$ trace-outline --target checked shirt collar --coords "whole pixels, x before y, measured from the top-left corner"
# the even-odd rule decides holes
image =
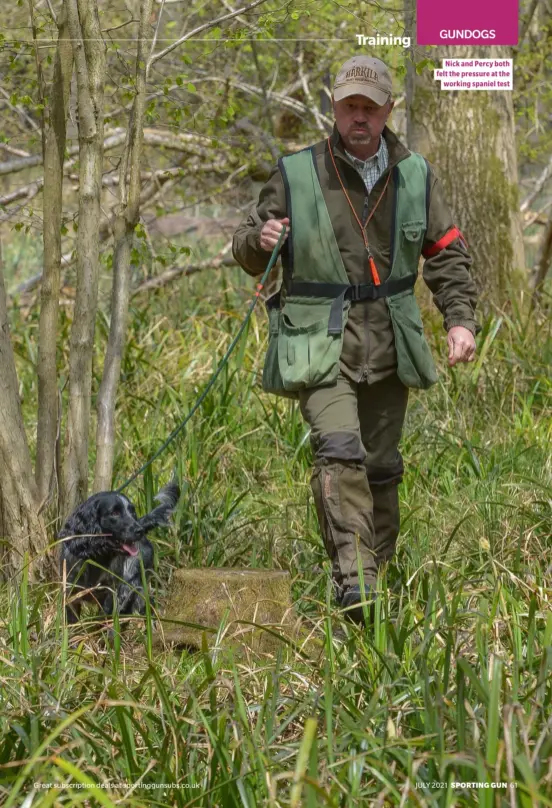
[[[364,182],[368,195],[377,181],[388,165],[389,161],[389,154],[387,145],[384,137],[380,135],[380,143],[379,148],[376,154],[364,161],[355,157],[345,150],[345,153],[362,178]]]

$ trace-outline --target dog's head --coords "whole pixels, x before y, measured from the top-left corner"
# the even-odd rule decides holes
[[[76,509],[66,521],[63,528],[58,534],[58,538],[89,537],[94,543],[92,555],[101,556],[119,552],[125,555],[138,556],[139,550],[135,543],[144,537],[145,531],[139,522],[133,505],[124,495],[113,492],[100,492],[90,497]]]
[[[170,483],[163,487],[155,498],[161,504],[150,513],[139,519],[132,503],[124,494],[108,491],[96,493],[90,497],[75,510],[66,521],[57,538],[69,538],[82,536],[93,537],[93,553],[98,556],[116,552],[136,557],[140,552],[135,543],[144,538],[148,531],[156,527],[170,524],[168,520],[176,505],[180,492],[177,483]]]
[[[138,555],[138,549],[135,544],[145,535],[144,531],[138,520],[134,506],[128,498],[121,494],[106,492],[97,496],[97,522],[103,534],[109,534],[115,549],[132,556]]]

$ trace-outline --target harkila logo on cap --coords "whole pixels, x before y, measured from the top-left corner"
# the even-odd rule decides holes
[[[357,66],[348,70],[343,81],[348,81],[352,79],[362,79],[370,83],[377,82],[379,77],[377,72],[371,68],[363,66]]]

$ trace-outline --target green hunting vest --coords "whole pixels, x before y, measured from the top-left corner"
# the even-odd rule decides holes
[[[270,326],[269,343],[263,371],[263,390],[295,399],[299,389],[336,384],[345,328],[351,301],[385,297],[394,332],[399,378],[407,387],[426,389],[437,381],[437,376],[432,356],[424,335],[420,311],[413,293],[426,229],[426,188],[427,166],[422,156],[414,152],[398,163],[395,229],[391,274],[379,287],[372,284],[351,285],[341,257],[314,163],[315,155],[312,147],[279,159],[279,165],[289,192],[293,268],[282,307],[280,291],[266,302]]]

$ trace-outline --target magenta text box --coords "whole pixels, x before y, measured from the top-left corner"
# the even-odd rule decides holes
[[[518,41],[518,0],[417,0],[417,45],[515,45]]]

